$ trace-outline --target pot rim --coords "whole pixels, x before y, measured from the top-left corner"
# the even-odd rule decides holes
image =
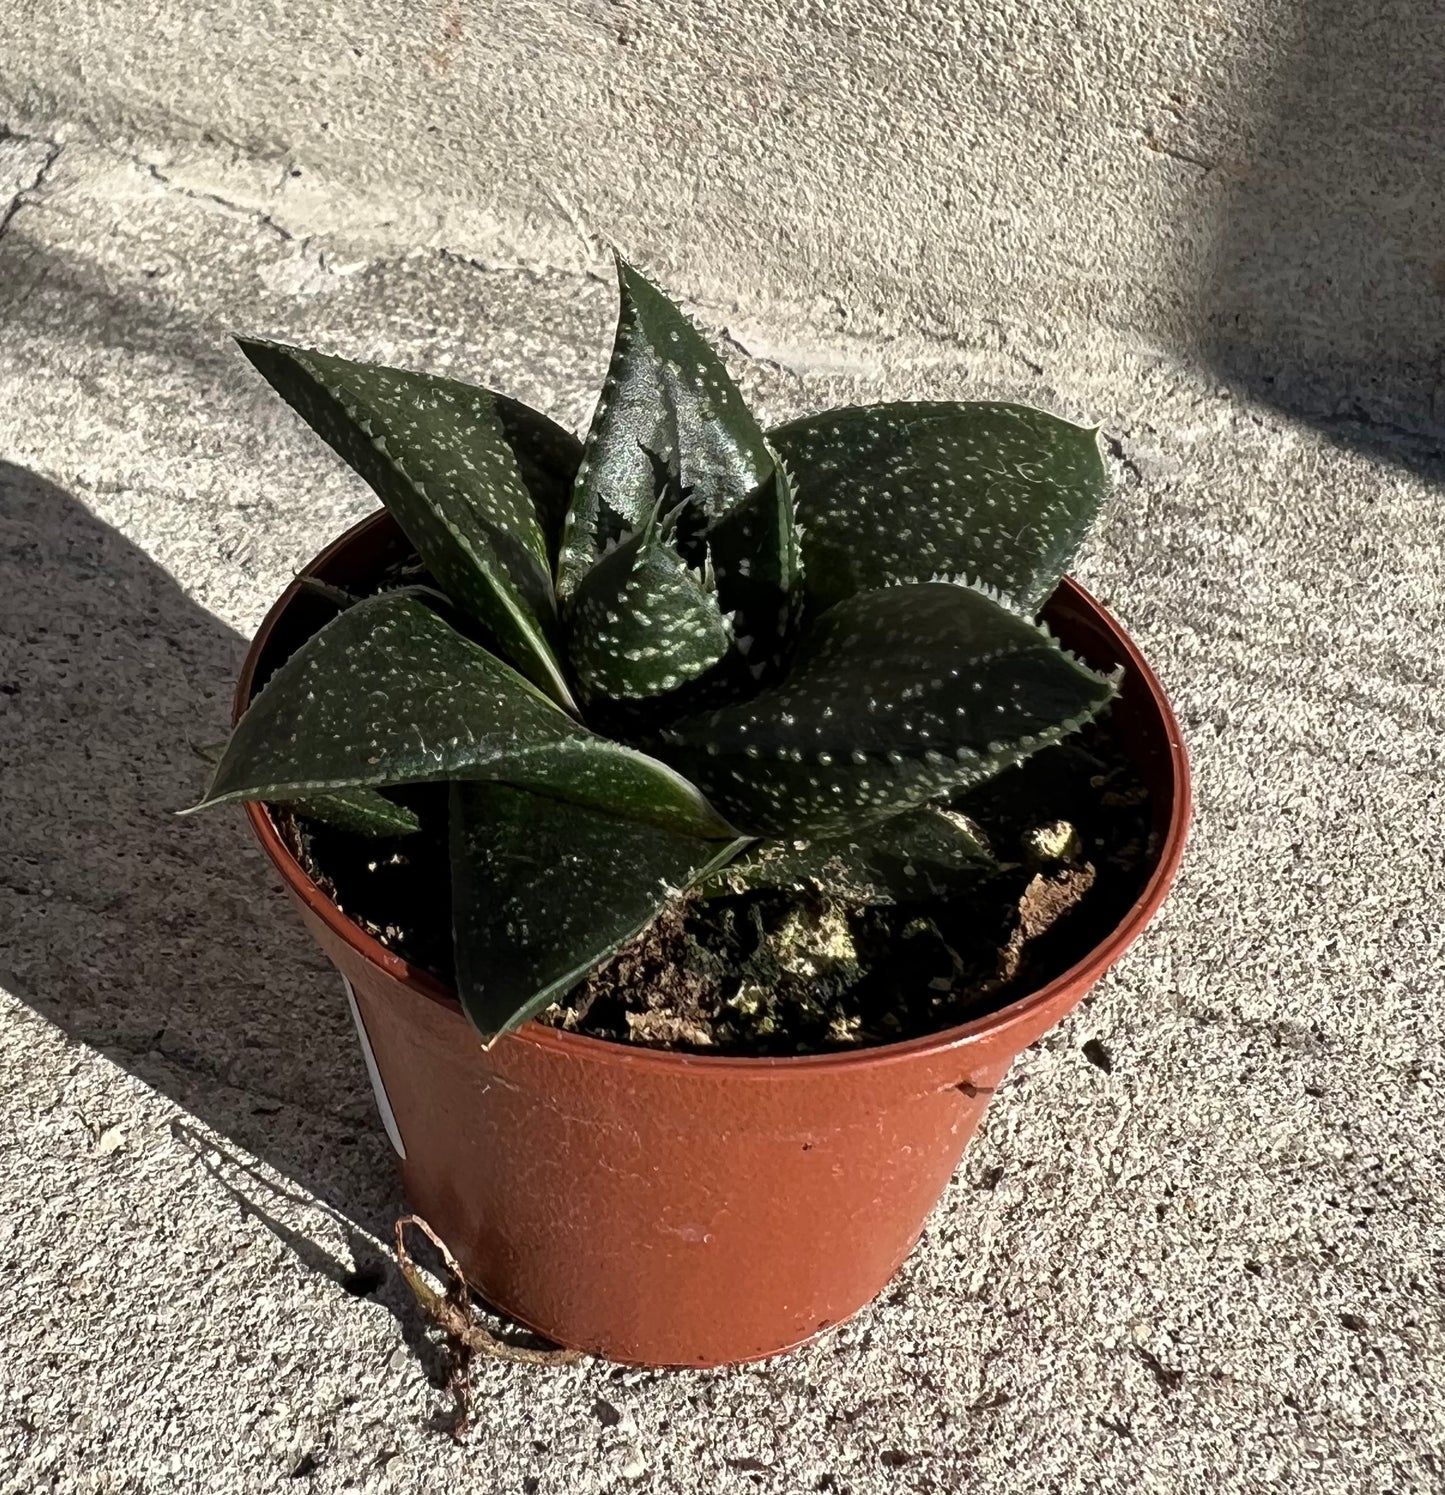
[[[529,1044],[565,1056],[685,1070],[706,1069],[782,1077],[799,1069],[839,1071],[859,1067],[909,1062],[921,1056],[963,1049],[987,1035],[1031,1024],[1069,988],[1092,987],[1138,937],[1165,900],[1181,862],[1192,812],[1191,773],[1181,730],[1158,678],[1122,626],[1078,581],[1066,576],[1059,585],[1113,637],[1127,669],[1141,681],[1164,727],[1168,743],[1172,804],[1155,866],[1142,892],[1112,931],[1084,957],[1048,983],[989,1014],[920,1038],[834,1053],[781,1056],[712,1055],[643,1048],[559,1029],[531,1020],[496,1043]],[[438,978],[400,958],[346,917],[305,871],[286,846],[263,803],[245,801],[243,808],[256,838],[281,875],[289,891],[361,958],[377,966],[412,992],[463,1016],[459,1000]],[[336,558],[362,534],[390,518],[384,508],[355,523],[304,567],[266,613],[247,651],[233,696],[232,723],[237,722],[250,702],[256,668],[279,621],[301,592],[304,580]]]

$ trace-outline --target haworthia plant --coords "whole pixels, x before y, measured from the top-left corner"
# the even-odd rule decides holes
[[[389,797],[398,784],[448,782],[456,982],[462,1005],[486,1043],[512,1030],[586,976],[688,889],[722,896],[760,888],[895,903],[964,888],[990,858],[979,832],[948,801],[1079,727],[1106,706],[1116,686],[1062,649],[1035,620],[1096,516],[1106,485],[1095,432],[1020,405],[926,403],[840,409],[764,432],[717,356],[681,311],[635,268],[619,260],[620,318],[610,367],[585,446],[540,414],[487,389],[265,342],[241,345],[264,376],[375,490],[420,557],[405,577],[354,577],[338,612],[269,676],[221,753],[202,806],[244,799],[283,804],[361,838],[398,838],[422,828],[425,817]]]

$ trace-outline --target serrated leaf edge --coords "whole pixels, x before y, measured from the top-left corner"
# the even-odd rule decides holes
[[[1094,435],[1096,439],[1104,427],[1080,422],[1045,407],[1016,400],[975,400],[926,401],[884,400],[830,406],[818,411],[806,412],[770,427],[765,433],[770,441],[775,432],[786,432],[802,424],[853,416],[889,406],[915,403],[938,406],[936,410],[915,417],[912,424],[924,424],[957,416],[960,411],[978,407],[1004,407],[1042,415],[1081,432]]]
[[[606,699],[622,702],[654,700],[703,676],[723,659],[735,643],[735,613],[716,609],[715,588],[710,586],[710,574],[700,576],[682,558],[661,533],[656,520],[660,502],[642,529],[612,540],[593,561],[593,567],[626,546],[635,544],[623,590],[646,564],[651,554],[660,554],[676,566],[679,577],[696,585],[703,597],[711,599],[726,636],[726,642],[716,658],[692,675],[673,675],[671,684],[658,691],[642,692],[589,689],[579,676],[579,686],[589,703]],[[572,594],[572,603],[576,604],[582,587],[591,571],[590,567]],[[629,610],[633,618],[646,618],[642,608],[634,607]],[[659,651],[654,649],[644,657],[650,658]],[[617,615],[608,613],[609,623]]]
[[[1021,747],[1015,762],[1075,731],[1097,716],[1114,698],[1113,690],[1096,706],[1038,733],[1024,734],[1010,742],[990,741],[982,751],[962,746],[946,752],[936,748],[896,748],[883,751],[854,748],[846,756],[853,767],[863,768],[871,765],[899,767],[906,763],[922,762],[937,767],[952,761],[959,764],[990,762]],[[730,755],[756,763],[779,762],[830,767],[838,765],[845,755],[841,751],[806,753],[798,748],[781,748],[766,752],[753,748],[743,748]],[[697,746],[687,736],[669,727],[658,731],[658,737],[670,745],[700,751],[710,757],[721,756],[721,749],[711,741]],[[1101,683],[1115,687],[1122,676],[1122,667],[1106,676],[1089,669],[1089,673]],[[931,791],[920,804],[942,791]],[[890,810],[889,815],[904,813],[905,809]]]
[[[929,578],[927,584],[945,584],[977,592],[1009,613],[1039,627],[1036,614],[1021,605],[1018,599],[1003,592],[1000,588],[964,573],[940,573]],[[894,582],[887,585],[894,586],[918,585],[917,582]]]

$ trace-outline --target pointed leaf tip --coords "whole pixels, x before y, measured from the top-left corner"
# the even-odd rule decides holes
[[[670,463],[683,493],[690,494],[708,519],[716,518],[757,488],[773,466],[762,435],[720,358],[682,313],[651,281],[619,255],[617,259],[620,307],[612,357],[579,468],[558,563],[558,592],[565,599],[573,595],[590,564],[626,531],[641,528],[656,496],[654,457]]]
[[[541,414],[484,389],[443,377],[357,362],[251,337],[236,339],[254,366],[328,444],[374,488],[454,603],[483,625],[520,669],[566,709],[576,709],[553,648],[555,609],[551,585],[551,544],[560,519],[561,499],[576,465],[576,441]]]

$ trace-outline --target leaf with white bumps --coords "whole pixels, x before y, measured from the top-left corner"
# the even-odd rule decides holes
[[[299,815],[366,838],[392,838],[411,834],[420,829],[421,822],[415,812],[391,800],[376,790],[359,788],[350,791],[312,796],[292,801],[291,808]]]
[[[254,365],[305,420],[373,487],[454,604],[483,625],[518,668],[565,708],[573,703],[554,651],[555,609],[551,583],[551,558],[562,495],[577,459],[575,440],[542,415],[492,392],[448,378],[359,363],[274,343],[241,338],[240,346]]]
[[[350,833],[370,838],[388,838],[408,835],[420,829],[420,820],[414,812],[373,789],[358,788],[291,801],[290,806],[296,813]],[[195,751],[214,769],[224,755],[226,743],[200,745]],[[347,606],[356,600],[348,597]]]
[[[803,578],[791,480],[780,461],[763,484],[708,526],[707,543],[720,605],[734,617],[735,653],[741,678],[768,684],[787,658],[800,608]]]
[[[903,903],[945,896],[997,865],[980,828],[960,812],[939,806],[928,805],[847,834],[811,839],[776,839],[761,841],[710,877],[708,891],[740,893],[761,888],[818,893],[860,904]]]
[[[585,699],[640,699],[667,694],[708,671],[727,651],[732,635],[713,594],[650,524],[597,561],[584,576],[569,610],[569,660]]]
[[[656,495],[654,458],[671,464],[683,489],[707,519],[714,520],[757,489],[771,474],[772,464],[763,436],[718,356],[676,306],[632,266],[618,258],[620,314],[610,367],[587,439],[562,540],[557,573],[558,595],[568,599],[609,542],[641,529],[652,511]]]
[[[795,421],[770,432],[770,439],[794,472],[810,603],[820,610],[857,592],[944,576],[990,587],[1020,611],[1034,617],[1063,576],[1102,505],[1108,484],[1096,432],[1042,411],[1014,404],[917,402],[843,408]]]
[[[751,699],[687,718],[660,734],[664,751],[740,830],[757,835],[825,835],[882,819],[986,779],[1080,726],[1110,701],[1116,687],[1062,650],[1046,631],[971,588],[938,583],[859,593],[825,612],[808,631],[786,680]]]
[[[560,997],[623,944],[647,927],[671,898],[735,854],[742,842],[700,839],[550,800],[507,785],[456,783],[451,792],[451,843],[454,941],[458,995],[466,1015],[488,1043],[513,1029]]]
[[[734,834],[694,785],[654,758],[586,730],[505,663],[461,634],[415,595],[391,592],[353,605],[300,647],[267,681],[232,734],[202,805],[239,800],[294,801],[362,787],[458,779],[503,781],[614,815],[706,837]]]

